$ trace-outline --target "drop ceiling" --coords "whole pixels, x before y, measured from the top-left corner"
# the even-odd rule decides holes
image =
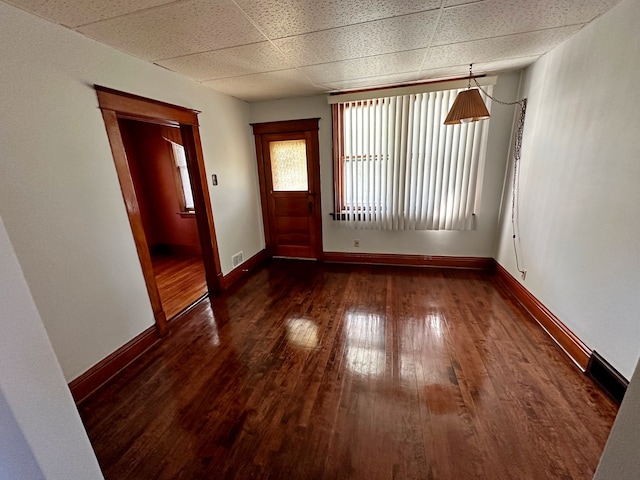
[[[523,68],[571,36],[586,24],[613,7],[621,0],[181,0],[9,0],[7,2],[115,48],[191,78],[209,87],[249,102],[462,76],[468,72],[468,64],[473,63],[475,73],[495,73]]]

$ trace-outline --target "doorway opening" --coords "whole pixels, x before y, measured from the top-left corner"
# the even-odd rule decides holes
[[[161,303],[167,319],[171,319],[207,294],[207,285],[195,213],[195,209],[182,138],[179,128],[120,118],[118,122],[132,178]]]
[[[198,111],[153,100],[99,86],[95,86],[127,212],[154,316],[157,333],[161,338],[169,332],[167,318],[171,318],[187,300],[183,299],[173,304],[167,300],[171,294],[165,291],[164,295],[167,299],[163,303],[160,289],[164,283],[182,295],[179,285],[192,282],[175,273],[179,270],[183,276],[189,271],[190,262],[160,262],[161,258],[174,255],[200,255],[201,261],[191,261],[192,268],[199,271],[198,263],[202,265],[207,288],[203,293],[215,293],[221,290],[222,275],[198,125]],[[185,227],[183,237],[159,236],[148,215],[151,206],[160,203],[157,196],[144,194],[145,183],[134,182],[134,178],[144,176],[135,158],[148,156],[135,139],[147,135],[152,149],[165,150],[161,157],[170,159],[169,165],[174,165],[177,170],[173,180],[173,191],[170,186],[165,192],[174,193],[180,198],[178,209],[174,214],[187,221],[195,222],[196,229]],[[192,192],[185,191],[188,183]]]

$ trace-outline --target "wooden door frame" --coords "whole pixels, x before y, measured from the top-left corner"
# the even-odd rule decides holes
[[[129,119],[169,126],[180,127],[194,199],[196,220],[207,284],[209,293],[216,293],[222,290],[222,274],[204,161],[199,132],[198,111],[150,99],[100,86],[94,85],[104,121],[139,259],[153,311],[157,333],[161,337],[165,336],[169,331],[166,315],[162,306],[155,277],[132,178],[130,168],[120,130],[118,119]]]
[[[323,258],[322,227],[320,179],[319,132],[319,118],[308,118],[310,119],[290,120],[251,124],[254,133],[260,190],[262,213],[265,237],[266,250],[269,257],[274,256],[275,242],[270,226],[268,200],[268,193],[265,162],[265,154],[263,150],[263,136],[268,134],[289,133],[303,133],[312,132],[307,152],[311,159],[309,174],[310,183],[309,190],[315,198],[315,206],[313,218],[315,228],[317,233],[315,245],[316,257],[320,262]]]

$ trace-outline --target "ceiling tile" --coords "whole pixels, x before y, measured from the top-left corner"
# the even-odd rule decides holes
[[[98,41],[192,78],[216,89],[248,101],[316,94],[332,89],[365,88],[425,80],[466,76],[469,62],[474,63],[474,72],[498,73],[505,69],[522,68],[566,39],[584,25],[617,4],[618,0],[227,0],[5,0],[12,4],[69,27]]]
[[[319,94],[324,90],[313,85],[300,73],[294,69],[286,70],[207,81],[203,84],[223,93],[251,102],[272,99]]]
[[[444,10],[435,35],[433,45],[439,45],[545,29],[567,25],[580,24],[588,22],[620,1],[618,0],[587,0],[576,2],[552,0],[486,0],[486,1],[448,8]]]
[[[78,29],[78,31],[99,41],[147,60],[157,60],[263,41],[264,37],[252,26],[246,17],[234,3],[223,0],[193,0],[185,2],[180,2],[92,24]]]
[[[487,0],[444,0],[444,7],[453,6],[466,4],[477,3],[482,2]]]
[[[468,75],[468,64],[421,71],[419,74],[415,73],[410,73],[390,75],[359,79],[323,83],[322,86],[332,91],[377,87],[402,84],[464,77]],[[530,65],[539,57],[537,56],[529,56],[520,58],[490,62],[485,62],[474,64],[474,73],[492,75],[510,71],[520,70]]]
[[[473,74],[484,74],[493,75],[508,71],[520,70],[529,66],[540,57],[538,55],[486,62],[473,63]],[[426,70],[422,70],[419,75],[419,78],[424,80],[447,79],[464,77],[468,76],[469,68],[469,64],[465,63],[464,64]]]
[[[317,32],[302,35],[273,41],[281,50],[295,66],[311,65],[417,49],[428,47],[437,18],[438,11],[425,12]]]
[[[382,74],[392,74],[412,72],[417,72],[419,69],[426,50],[422,49],[377,56],[328,63],[299,68],[303,72],[317,84],[335,82],[359,78],[380,76]]]
[[[495,60],[538,55],[545,53],[577,31],[581,26],[570,26],[540,31],[506,36],[433,47],[429,51],[423,66],[424,70],[456,65],[484,62]]]
[[[485,73],[491,75],[497,74],[501,72],[505,72],[521,70],[533,64],[539,57],[537,54],[533,56],[522,57],[511,59],[500,60],[489,62],[481,62],[476,65],[474,63],[474,73],[477,67],[477,73]]]
[[[7,2],[37,14],[53,21],[69,27],[75,27],[145,9],[169,3],[176,0],[138,0],[134,2],[127,0],[112,0],[108,1],[94,0],[88,1],[60,0],[7,0]]]
[[[269,38],[273,39],[279,38],[365,22],[436,9],[440,7],[441,0],[358,0],[354,1],[336,0],[265,0],[258,2],[254,0],[235,0]]]
[[[401,84],[406,83],[415,82],[418,78],[418,74],[415,72],[409,73],[386,75],[359,79],[331,82],[321,85],[329,91],[351,90],[355,89],[381,87]]]
[[[210,52],[169,59],[156,62],[158,64],[173,71],[178,72],[200,81],[286,69],[291,68],[284,56],[268,42],[262,42],[241,46],[218,50]]]

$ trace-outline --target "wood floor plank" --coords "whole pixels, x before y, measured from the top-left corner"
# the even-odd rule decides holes
[[[329,265],[275,259],[230,291],[201,303],[175,321],[172,335],[145,353],[81,407],[81,414],[107,480],[220,479],[543,479],[589,479],[593,474],[618,407],[571,364],[553,342],[486,273],[376,266]]]

